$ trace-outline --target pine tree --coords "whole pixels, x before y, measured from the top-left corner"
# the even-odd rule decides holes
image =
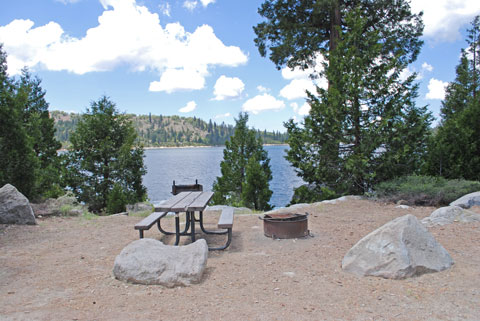
[[[436,134],[429,144],[429,159],[427,165],[427,172],[432,175],[439,175],[449,179],[460,178],[472,180],[480,180],[480,144],[478,140],[480,133],[480,96],[479,92],[480,84],[480,17],[476,16],[472,22],[467,35],[468,50],[462,50],[460,62],[456,69],[456,79],[447,86],[445,99],[442,103],[441,113],[442,121],[436,130]]]
[[[221,176],[217,178],[213,185],[214,196],[212,200],[214,204],[218,204],[238,206],[245,206],[259,210],[265,210],[270,208],[269,202],[272,192],[270,191],[268,182],[272,179],[271,170],[267,153],[263,148],[261,139],[255,138],[255,131],[247,128],[248,116],[246,113],[240,113],[236,123],[234,134],[225,142],[224,157],[221,163]]]
[[[0,43],[0,187],[7,183],[14,186],[28,198],[35,196],[34,193],[34,188],[36,177],[36,169],[38,166],[38,161],[33,151],[33,142],[31,138],[28,134],[23,122],[23,107],[27,104],[28,98],[26,94],[22,93],[17,94],[15,86],[12,80],[8,78],[7,71],[6,54],[3,50]]]
[[[370,190],[376,182],[417,171],[423,160],[422,149],[426,144],[431,116],[427,112],[425,107],[419,108],[414,103],[418,88],[413,82],[416,74],[403,81],[399,79],[400,73],[418,54],[421,43],[417,38],[420,34],[416,28],[421,28],[421,24],[409,14],[408,6],[400,3],[400,8],[393,6],[374,11],[374,16],[365,16],[363,8],[353,8],[345,12],[342,29],[335,44],[335,48],[325,52],[325,75],[329,83],[328,90],[318,88],[317,97],[309,93],[310,113],[305,119],[303,128],[292,121],[286,123],[289,136],[288,141],[290,148],[287,158],[296,169],[297,173],[308,183],[328,188],[339,194],[353,193],[362,194]],[[388,36],[384,34],[387,22],[383,18],[375,16],[388,9],[403,13],[397,17],[406,17],[401,23],[403,30],[394,29]],[[376,21],[378,25],[371,26],[372,21]]]
[[[38,167],[36,171],[36,180],[34,188],[34,194],[49,197],[55,197],[62,193],[60,186],[60,169],[59,158],[56,151],[61,148],[61,144],[56,140],[55,135],[54,120],[50,116],[48,109],[49,105],[45,99],[46,92],[41,88],[41,80],[37,77],[33,77],[27,69],[23,69],[20,79],[16,85],[18,96],[25,97],[26,101],[23,110],[23,117],[24,125],[33,143],[33,148],[35,155],[38,160]]]
[[[71,135],[72,146],[67,155],[65,165],[67,169],[65,179],[68,185],[74,192],[80,200],[88,204],[91,211],[98,212],[104,210],[108,205],[108,198],[115,185],[121,186],[123,194],[128,204],[145,200],[146,190],[142,183],[142,176],[146,173],[143,161],[144,149],[135,142],[137,137],[132,123],[127,116],[118,112],[114,104],[105,96],[92,103],[90,107],[79,122],[75,131]],[[119,193],[117,186],[115,193]],[[113,207],[117,208],[118,204]]]

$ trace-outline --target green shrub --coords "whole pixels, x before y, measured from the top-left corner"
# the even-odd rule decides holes
[[[333,191],[326,187],[321,187],[309,185],[302,185],[294,190],[294,194],[291,200],[289,205],[304,203],[310,203],[319,202],[324,200],[328,200],[336,198],[340,196]]]
[[[127,211],[126,210],[127,200],[127,196],[123,189],[121,185],[117,184],[115,184],[110,192],[107,197],[107,205],[106,210],[107,214],[113,214],[123,212]]]
[[[442,177],[423,176],[412,175],[397,178],[389,181],[383,182],[375,186],[373,195],[377,198],[393,202],[397,202],[401,200],[410,205],[433,206],[437,207],[446,205],[466,194],[480,190],[480,182],[476,181],[470,181],[458,179],[448,180]]]

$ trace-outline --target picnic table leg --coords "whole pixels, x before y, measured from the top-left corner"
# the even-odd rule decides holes
[[[225,245],[220,247],[209,247],[208,249],[209,251],[218,250],[224,250],[229,247],[230,243],[231,245],[232,237],[232,228],[228,228],[227,231],[228,232],[227,241]]]
[[[201,230],[206,234],[227,234],[228,232],[228,230],[213,231],[207,230],[204,228],[203,221],[203,211],[200,211],[199,218],[198,222],[199,222]]]
[[[187,212],[187,217],[190,217],[191,223],[191,238],[193,244],[195,241],[195,220],[194,211],[190,212]]]
[[[169,232],[164,230],[161,226],[160,220],[157,221],[157,226],[160,232],[166,235],[174,235],[177,233],[175,232]],[[186,224],[184,231],[180,232],[180,235],[186,235],[190,225],[190,223],[187,219]]]
[[[180,233],[179,228],[180,230],[180,225],[179,214],[177,213],[175,213],[175,233],[176,237],[174,246],[179,244],[180,237]]]

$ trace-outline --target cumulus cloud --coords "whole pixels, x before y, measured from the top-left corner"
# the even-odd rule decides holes
[[[445,91],[448,84],[448,82],[444,82],[440,80],[434,79],[436,78],[431,78],[428,85],[428,93],[426,94],[426,98],[429,99],[436,99],[443,100],[445,97]]]
[[[254,114],[257,114],[263,111],[270,110],[274,110],[274,111],[283,109],[285,107],[285,103],[268,94],[264,93],[263,95],[258,95],[246,101],[242,106],[242,110],[246,112],[250,112]]]
[[[256,87],[259,92],[261,93],[265,93],[270,91],[271,90],[261,85],[260,85]]]
[[[90,72],[109,71],[126,64],[136,71],[153,70],[159,72],[160,80],[151,83],[150,89],[171,92],[178,90],[191,90],[203,88],[210,66],[229,66],[234,67],[247,62],[247,56],[237,46],[226,46],[215,34],[211,26],[205,25],[200,26],[192,33],[185,31],[184,27],[178,23],[172,23],[162,27],[158,15],[150,12],[146,7],[137,5],[135,0],[100,0],[106,9],[98,19],[99,25],[88,30],[83,38],[74,38],[65,33],[61,26],[54,22],[34,28],[34,23],[30,20],[15,20],[0,29],[0,42],[4,43],[4,49],[8,55],[9,73],[18,74],[23,66],[44,68],[48,70],[57,71],[63,70],[78,74],[84,74]]]
[[[474,16],[480,14],[480,1],[476,0],[412,0],[411,5],[413,12],[424,12],[423,20],[425,24],[424,36],[440,41],[454,41],[461,38],[459,30],[463,25],[470,22]]]
[[[245,86],[242,80],[236,77],[231,78],[224,75],[221,75],[217,80],[214,86],[214,93],[215,97],[214,100],[221,100],[237,98],[241,95],[244,90]]]
[[[425,62],[422,65],[422,70],[429,71],[427,72],[432,72],[433,70],[433,66]]]
[[[198,3],[198,1],[195,1],[187,0],[183,3],[183,7],[190,11],[192,11],[197,7]]]
[[[185,0],[183,4],[183,8],[184,7],[190,11],[192,11],[196,9],[199,3],[198,1],[194,0]],[[200,2],[204,8],[208,6],[210,4],[215,3],[215,0],[200,0]]]
[[[214,2],[217,0],[200,0],[203,6],[206,7],[210,4],[216,3]]]
[[[294,112],[302,116],[305,116],[309,114],[311,107],[306,101],[302,106],[299,107],[297,103],[292,103],[289,105],[293,108]]]
[[[323,62],[324,60],[322,56],[318,56],[316,60],[316,65],[315,67],[304,70],[298,67],[292,69],[288,67],[284,67],[281,72],[283,78],[290,81],[290,83],[280,90],[280,96],[289,100],[292,100],[302,98],[306,98],[307,96],[306,92],[307,90],[312,93],[316,93],[316,86],[326,89],[328,85],[328,83],[325,77],[321,77],[316,79],[311,79],[310,75],[314,74],[316,75],[320,74],[323,70]]]
[[[195,101],[189,101],[186,106],[182,108],[179,109],[179,112],[183,113],[187,113],[191,112],[196,109],[197,103],[196,105]]]
[[[292,100],[300,98],[307,98],[306,90],[312,93],[316,93],[316,88],[312,80],[303,78],[304,79],[294,79],[280,91],[280,96],[288,100]]]

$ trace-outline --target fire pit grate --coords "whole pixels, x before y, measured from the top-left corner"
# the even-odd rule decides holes
[[[309,235],[308,224],[308,213],[304,214],[297,214],[290,213],[286,214],[266,214],[259,219],[263,220],[264,228],[264,232],[265,236],[273,238],[281,239],[298,238],[305,237]]]

